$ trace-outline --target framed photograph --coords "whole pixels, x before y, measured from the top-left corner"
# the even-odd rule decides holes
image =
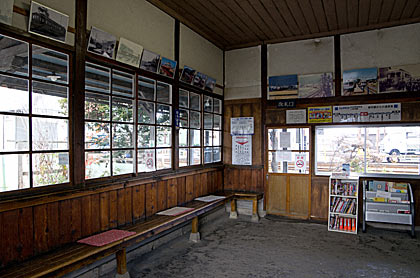
[[[143,52],[140,67],[142,69],[153,72],[157,72],[159,67],[160,59],[160,55],[153,52],[149,51],[145,49]]]
[[[118,61],[135,67],[139,67],[143,50],[143,46],[139,45],[124,38],[120,38],[116,59]]]
[[[379,93],[405,92],[420,92],[420,64],[416,64],[412,65],[408,65],[398,66],[379,68]]]
[[[343,86],[342,95],[345,96],[366,95],[369,94],[377,94],[378,90],[377,89],[377,68],[366,68],[362,69],[359,69],[343,71]]]
[[[298,77],[299,85],[298,94],[299,98],[313,98],[326,97],[330,97],[334,96],[333,83],[333,78],[332,73],[321,73],[319,74],[301,75]]]
[[[29,21],[29,25],[28,32],[32,33],[55,40],[65,43],[67,31],[68,26],[69,16],[33,1],[32,1],[31,5]]]
[[[13,11],[14,0],[1,0],[0,3],[0,23],[3,23],[8,25],[12,25],[12,21]]]
[[[193,80],[193,86],[200,87],[198,88],[204,89],[205,84],[207,79],[207,76],[205,74],[198,72],[197,72]]]
[[[193,80],[196,73],[196,70],[195,70],[190,67],[185,65],[183,69],[181,74],[180,81],[184,82],[188,84],[191,84]]]
[[[159,73],[165,76],[167,76],[174,79],[177,62],[164,57],[162,57],[160,64],[160,66]]]
[[[213,92],[214,89],[216,84],[216,80],[214,78],[208,77],[205,84],[205,88],[204,88],[206,91]]]
[[[269,77],[269,89],[268,98],[269,100],[276,99],[287,99],[298,98],[298,80],[297,75],[286,75],[284,76],[273,76]]]
[[[88,51],[108,58],[113,58],[116,42],[117,41],[115,36],[92,26],[89,39],[88,46]]]

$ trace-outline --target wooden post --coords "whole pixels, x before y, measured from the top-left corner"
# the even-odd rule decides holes
[[[200,241],[200,236],[198,224],[198,216],[197,216],[192,219],[192,230],[190,236],[190,241],[196,243]]]
[[[233,219],[237,219],[238,217],[238,215],[236,205],[236,198],[232,198],[231,203],[231,207],[230,218]]]
[[[251,201],[253,202],[252,215],[252,220],[253,222],[257,222],[259,221],[258,208],[258,199],[256,195],[255,198]]]
[[[116,252],[117,266],[117,273],[121,275],[127,273],[126,253],[126,249],[124,248]]]

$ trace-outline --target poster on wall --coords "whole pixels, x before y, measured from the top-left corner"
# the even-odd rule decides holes
[[[286,110],[286,124],[305,124],[306,122],[306,109],[301,109],[297,110]]]
[[[387,67],[379,68],[379,93],[405,92],[420,92],[420,64],[415,64],[413,65],[405,65],[401,66]]]
[[[207,79],[205,83],[205,88],[204,88],[206,91],[213,92],[214,89],[216,84],[216,79],[215,79],[211,77],[207,77]]]
[[[253,135],[254,133],[254,118],[252,117],[238,117],[236,118],[231,118],[231,135]]]
[[[250,135],[242,135],[240,136],[232,136],[232,164],[235,165],[252,165],[252,136]]]
[[[333,77],[332,73],[319,73],[321,74],[299,75],[299,87],[298,94],[299,98],[313,98],[326,97],[330,97],[334,96],[333,85]]]
[[[204,73],[197,72],[194,77],[192,85],[198,87],[202,89],[204,89],[205,84],[207,79],[207,75],[203,74]]]
[[[363,69],[347,70],[343,72],[343,89],[342,96],[352,96],[372,94],[377,94],[377,68],[365,68]]]
[[[157,72],[159,66],[160,60],[160,55],[153,52],[145,49],[143,52],[141,61],[140,68],[151,72]]]
[[[62,42],[65,42],[68,28],[69,16],[43,5],[36,2],[32,1],[31,5],[29,21],[29,25],[28,32],[32,33],[55,40]]]
[[[101,30],[96,28],[97,27],[92,27],[91,30],[88,45],[88,51],[108,58],[113,58],[115,46],[116,46],[116,37],[113,35]]]
[[[298,80],[297,75],[286,75],[284,76],[273,76],[269,77],[268,88],[269,86],[268,98],[269,100],[282,99],[298,98]]]
[[[352,122],[380,122],[397,121],[401,121],[401,103],[385,103],[383,104],[378,104],[356,105],[338,106],[334,106],[333,113],[333,122],[337,123]]]
[[[328,123],[332,122],[332,107],[330,106],[324,106],[322,107],[308,107],[308,123]]]
[[[197,71],[192,68],[188,66],[184,65],[180,79],[180,81],[184,82],[188,84],[191,84],[194,78],[196,72]]]
[[[3,23],[8,25],[12,25],[13,8],[14,0],[1,0],[0,3],[0,23]]]
[[[135,67],[139,67],[141,58],[141,55],[143,50],[143,46],[139,45],[124,38],[120,38],[116,59],[118,61]]]
[[[177,62],[164,57],[162,57],[160,65],[160,68],[159,73],[165,76],[167,76],[174,79]]]

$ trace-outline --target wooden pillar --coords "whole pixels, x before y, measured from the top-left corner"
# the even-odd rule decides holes
[[[233,219],[237,219],[238,215],[236,205],[236,198],[232,198],[231,203],[231,207],[230,218]]]
[[[252,220],[253,222],[257,222],[259,221],[258,208],[258,199],[256,196],[252,201]]]
[[[198,216],[197,216],[192,219],[192,230],[190,236],[190,241],[191,241],[196,243],[200,241],[200,236],[198,224],[199,224],[198,220]]]
[[[121,275],[127,273],[127,269],[126,254],[126,249],[124,248],[118,251],[117,251],[116,255],[117,265],[117,273]]]

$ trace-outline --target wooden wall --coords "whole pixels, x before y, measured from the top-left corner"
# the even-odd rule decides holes
[[[224,100],[224,138],[223,155],[225,167],[224,174],[224,190],[231,190],[248,191],[259,192],[264,192],[263,177],[263,166],[264,162],[262,154],[264,150],[262,146],[261,98],[256,98],[254,99],[228,100]],[[232,137],[230,133],[230,121],[232,117],[254,117],[254,134],[252,137],[252,166],[238,166],[232,165]]]
[[[222,190],[223,169],[217,169],[207,169],[173,177],[162,178],[161,180],[149,180],[144,182],[134,181],[113,185],[109,187],[83,191],[70,194],[59,194],[14,202],[0,203],[0,210],[0,267],[15,262],[19,262],[31,257],[48,251],[90,235],[113,228],[119,227],[137,222],[147,218],[159,211],[188,202],[197,197]]]

